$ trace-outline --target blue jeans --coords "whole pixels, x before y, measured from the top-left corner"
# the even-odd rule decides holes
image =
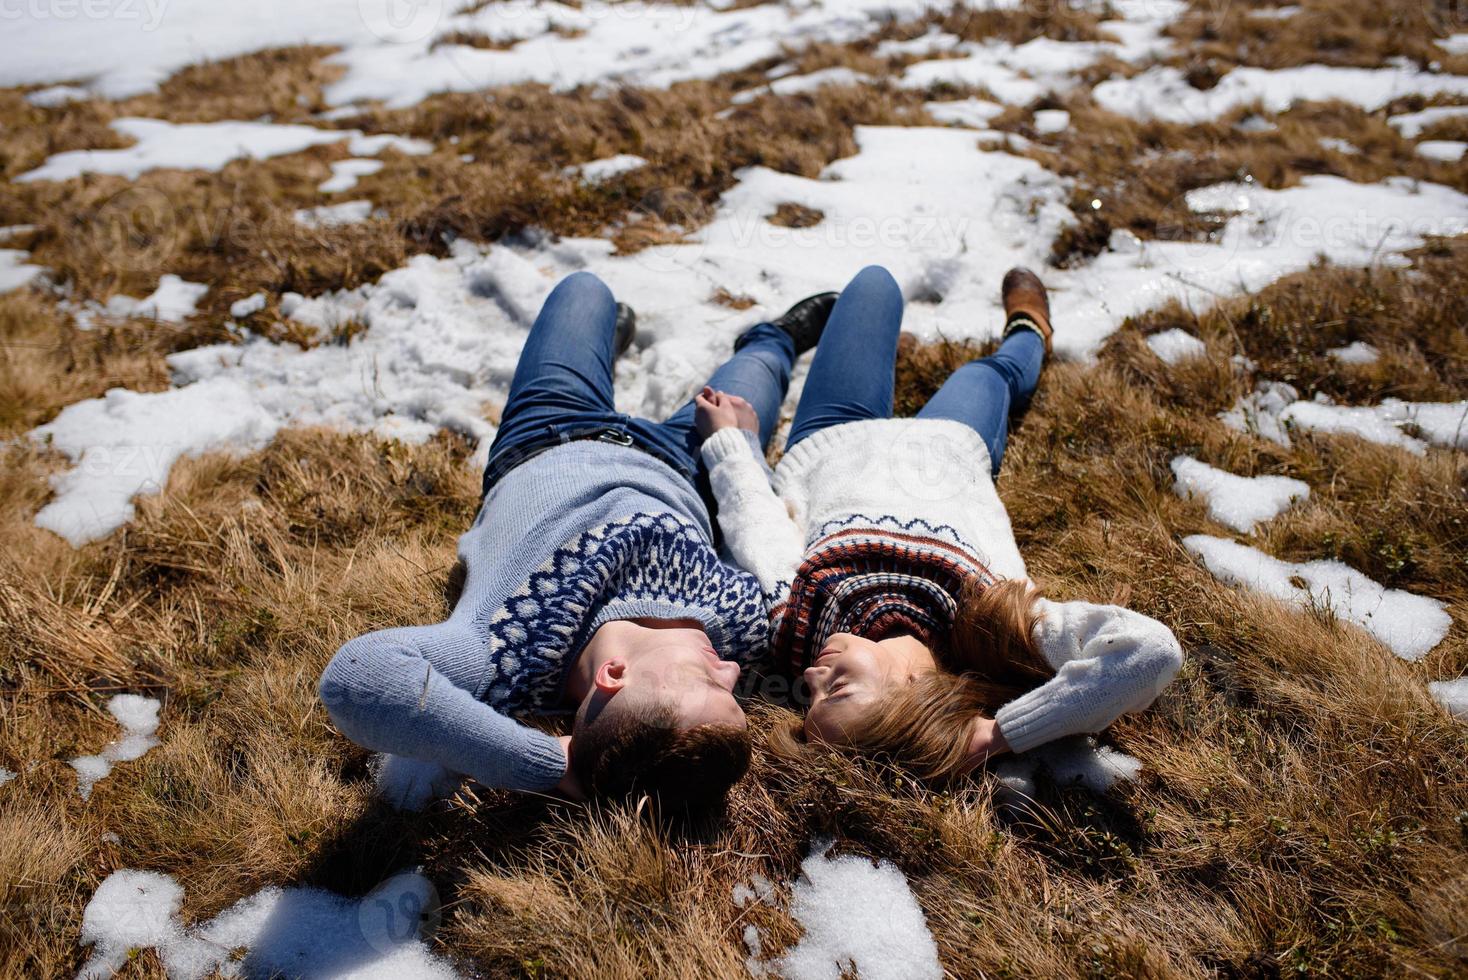
[[[820,429],[852,421],[889,418],[892,414],[895,360],[903,306],[901,292],[890,274],[879,266],[870,266],[860,271],[842,292],[819,343],[797,410],[786,450]],[[995,477],[999,471],[1006,444],[1010,412],[1026,404],[1036,388],[1045,353],[1044,342],[1033,330],[1018,330],[1003,342],[995,354],[969,363],[956,370],[918,414],[919,418],[947,419],[963,423],[978,433],[988,448]]]
[[[522,350],[484,476],[484,492],[509,470],[541,450],[575,439],[601,434],[610,441],[633,445],[665,462],[698,487],[700,483],[700,440],[694,426],[695,405],[691,399],[664,422],[654,422],[615,411],[613,381],[615,301],[609,288],[591,273],[577,272],[563,279],[546,299]],[[761,444],[768,444],[789,383],[795,348],[788,334],[767,322],[745,331],[746,344],[708,379],[709,386],[744,397],[759,414]]]

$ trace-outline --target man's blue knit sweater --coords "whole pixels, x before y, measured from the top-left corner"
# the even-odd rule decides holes
[[[489,491],[471,529],[459,539],[458,551],[468,570],[463,594],[447,621],[435,625],[387,629],[360,636],[341,647],[321,679],[320,694],[339,730],[366,748],[433,762],[492,786],[531,791],[551,790],[565,774],[565,756],[556,738],[517,722],[516,717],[569,710],[562,697],[569,670],[596,629],[608,621],[643,618],[695,620],[702,624],[719,656],[749,666],[765,655],[768,637],[767,607],[756,579],[722,562],[712,546],[711,518],[693,486],[665,464],[639,450],[597,441],[579,441],[552,448],[511,470]]]

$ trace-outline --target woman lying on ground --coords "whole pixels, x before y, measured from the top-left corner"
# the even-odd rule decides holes
[[[814,742],[900,762],[924,780],[941,781],[964,775],[998,752],[1023,752],[1066,735],[1100,731],[1122,714],[1148,706],[1181,668],[1182,652],[1172,632],[1160,622],[1117,606],[1045,600],[1029,579],[995,485],[1011,410],[1027,401],[1036,387],[1052,334],[1045,288],[1028,270],[1014,269],[1004,278],[1005,337],[997,353],[959,368],[914,419],[891,419],[902,296],[890,274],[869,266],[842,292],[819,343],[783,456],[771,479],[740,428],[753,416],[738,398],[707,387],[697,400],[703,447],[726,543],[735,560],[758,578],[770,599],[775,660],[793,677],[802,673],[811,693],[806,718],[776,735],[776,747],[798,752]]]

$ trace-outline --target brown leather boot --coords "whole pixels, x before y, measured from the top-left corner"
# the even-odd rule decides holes
[[[1005,338],[1018,329],[1032,329],[1043,337],[1047,355],[1051,352],[1053,330],[1050,320],[1050,314],[1046,289],[1036,274],[1024,267],[1015,267],[1006,274],[1002,283],[1002,296],[1006,314]]]

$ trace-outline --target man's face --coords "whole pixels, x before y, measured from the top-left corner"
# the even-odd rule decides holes
[[[711,723],[745,729],[748,720],[732,693],[741,672],[739,664],[719,659],[705,633],[696,629],[660,629],[628,655],[621,675],[622,689],[618,696],[633,694],[638,700],[647,699],[671,706],[677,711],[679,731]]]

